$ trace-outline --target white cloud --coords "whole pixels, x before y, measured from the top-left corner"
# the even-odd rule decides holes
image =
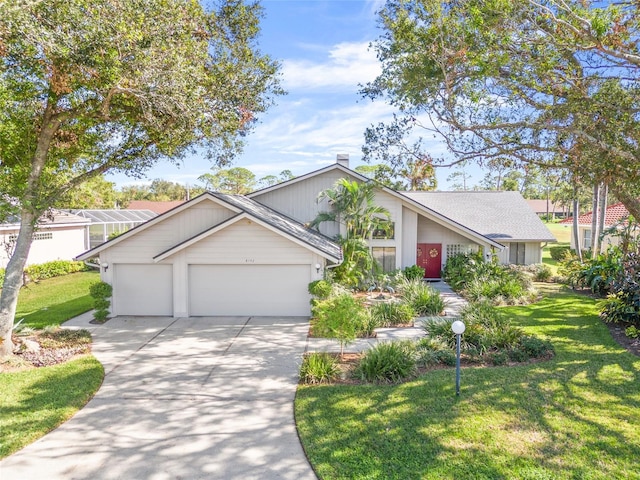
[[[282,68],[284,88],[291,91],[301,89],[305,90],[327,88],[348,88],[355,92],[359,89],[359,84],[364,84],[375,79],[381,72],[381,67],[374,52],[370,50],[368,41],[357,43],[340,43],[333,46],[327,53],[327,58],[321,63],[308,60],[288,59],[283,61]]]

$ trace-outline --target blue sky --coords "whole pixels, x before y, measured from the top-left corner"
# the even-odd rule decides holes
[[[276,175],[287,168],[297,176],[333,163],[338,153],[349,153],[351,168],[361,164],[361,151],[365,129],[370,125],[390,118],[393,110],[382,101],[373,102],[358,95],[359,86],[374,79],[380,71],[380,66],[369,44],[379,36],[375,12],[384,2],[380,0],[262,0],[265,14],[259,45],[260,50],[281,63],[282,84],[288,94],[275,99],[277,103],[260,118],[260,122],[248,137],[245,151],[232,165],[249,168],[259,178],[269,175]],[[156,178],[197,186],[197,177],[210,171],[211,165],[205,158],[189,157],[180,167],[165,163],[159,164],[147,174],[146,184]],[[145,183],[122,176],[107,176],[119,186],[134,183]],[[451,171],[438,169],[439,189],[447,189],[446,178]],[[431,155],[437,156],[444,152],[440,142],[434,142],[429,148]]]

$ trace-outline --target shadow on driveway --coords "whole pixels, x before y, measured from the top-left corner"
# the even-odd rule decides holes
[[[316,479],[298,440],[293,417],[293,405],[300,363],[308,330],[308,318],[225,317],[180,318],[154,317],[117,317],[100,326],[88,324],[88,316],[69,323],[91,330],[94,338],[94,355],[103,363],[105,370],[104,383],[94,398],[69,421],[31,445],[0,462],[0,479],[5,480],[37,478],[58,479],[293,479]]]

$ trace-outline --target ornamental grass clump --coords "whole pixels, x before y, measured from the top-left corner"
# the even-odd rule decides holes
[[[336,359],[326,352],[315,352],[304,356],[300,371],[300,379],[303,383],[312,384],[330,383],[338,377],[340,371]]]
[[[445,307],[445,303],[437,291],[420,279],[414,279],[401,281],[399,286],[402,298],[409,305],[410,305],[418,316],[427,316],[440,315]]]
[[[376,324],[381,327],[393,327],[395,326],[411,324],[416,315],[415,311],[408,303],[392,301],[391,302],[387,302],[375,304],[370,308],[370,313],[372,318]]]
[[[409,342],[394,342],[392,343],[383,343],[379,344],[364,354],[354,372],[354,375],[361,380],[373,383],[396,383],[411,377],[416,372],[416,363],[414,359],[415,347]]]

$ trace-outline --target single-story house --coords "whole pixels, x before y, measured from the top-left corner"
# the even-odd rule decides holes
[[[570,213],[567,208],[561,205],[550,200],[542,199],[526,199],[527,203],[534,212],[539,216],[545,216],[548,212],[554,218],[564,218]]]
[[[85,242],[85,233],[91,220],[70,213],[54,209],[49,215],[45,215],[39,220],[27,260],[27,265],[44,263],[57,260],[71,260],[89,247]],[[16,218],[9,222],[0,224],[0,268],[5,268],[12,253],[19,231],[19,222]]]
[[[345,177],[363,182],[371,180],[348,168],[347,160],[342,157],[338,163],[244,196],[207,192],[79,256],[81,260],[98,257],[102,266],[102,279],[113,285],[112,315],[172,315],[177,317],[227,315],[310,315],[308,282],[322,278],[324,270],[340,263],[342,259],[340,247],[331,239],[344,227],[335,223],[322,223],[318,232],[305,226],[321,212],[330,209],[326,199],[318,202],[319,193],[333,186],[338,179]],[[541,243],[556,240],[518,194],[513,192],[478,193],[459,196],[453,193],[398,192],[379,185],[376,191],[375,201],[389,210],[394,228],[375,236],[369,243],[374,255],[388,271],[417,264],[425,267],[427,278],[439,278],[447,257],[460,252],[482,251],[489,255],[494,251],[504,263],[535,263],[541,261]]]
[[[578,235],[581,244],[581,248],[586,249],[590,249],[592,244],[593,212],[588,212],[578,217]],[[621,203],[617,203],[611,205],[606,208],[603,230],[620,224],[628,219],[629,213],[626,207]],[[611,244],[615,245],[618,244],[618,238],[614,238],[606,235],[601,243],[605,247]],[[573,222],[573,216],[559,222],[571,229]],[[574,236],[571,234],[571,248],[575,250],[575,243]]]

